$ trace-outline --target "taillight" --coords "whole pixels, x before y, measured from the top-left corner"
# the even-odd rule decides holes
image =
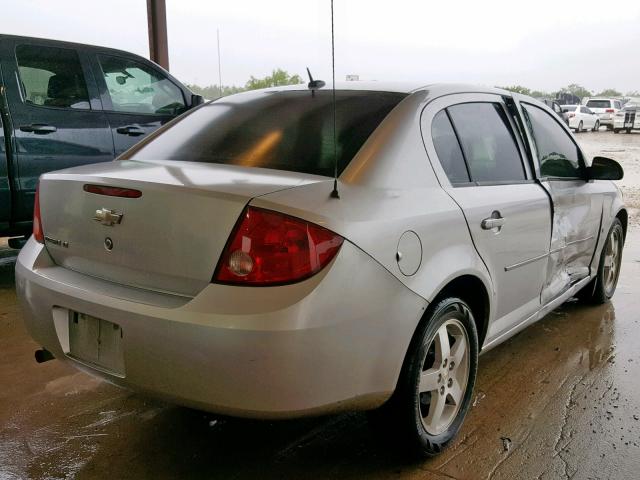
[[[33,236],[36,241],[43,244],[44,242],[44,236],[42,226],[40,209],[39,194],[39,184],[36,189],[34,204],[33,229]]]
[[[213,282],[258,286],[294,283],[310,277],[321,270],[335,257],[343,242],[343,238],[330,230],[303,220],[273,211],[249,206],[239,219],[220,259],[213,277]]]
[[[616,111],[613,109],[606,109],[605,112],[608,113],[613,113]]]

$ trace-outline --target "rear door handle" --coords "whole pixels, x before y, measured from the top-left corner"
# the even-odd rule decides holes
[[[117,133],[132,136],[140,136],[145,134],[145,131],[141,128],[137,126],[133,126],[129,125],[131,126],[126,126],[120,127],[116,129]]]
[[[32,124],[28,125],[23,125],[18,128],[22,131],[29,133],[41,134],[41,135],[53,133],[57,131],[57,129],[55,126],[44,124]]]
[[[498,211],[494,211],[491,217],[483,219],[481,223],[481,228],[486,230],[499,229],[504,225],[505,221]]]

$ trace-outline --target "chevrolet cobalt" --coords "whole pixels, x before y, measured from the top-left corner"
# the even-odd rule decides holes
[[[227,415],[260,418],[286,418],[367,409],[399,432],[398,436],[423,455],[438,454],[458,432],[471,403],[479,354],[506,340],[574,296],[593,303],[607,302],[616,289],[628,217],[614,180],[622,178],[622,167],[604,157],[587,158],[566,126],[547,106],[526,96],[495,89],[458,85],[399,86],[394,84],[350,82],[331,88],[281,87],[230,96],[202,105],[169,123],[112,162],[79,167],[42,175],[36,196],[33,233],[16,264],[17,288],[30,334],[42,347],[40,357],[61,359],[108,381],[180,404]]]

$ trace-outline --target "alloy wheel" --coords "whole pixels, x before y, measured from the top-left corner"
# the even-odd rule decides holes
[[[467,387],[470,367],[469,358],[470,345],[468,334],[463,324],[457,318],[450,318],[439,327],[429,344],[422,366],[422,370],[418,386],[420,415],[425,429],[430,435],[437,435],[447,430],[455,419],[464,398]]]
[[[616,286],[620,268],[622,244],[622,234],[620,228],[614,228],[611,232],[606,245],[605,252],[603,275],[605,292],[609,296],[611,295]]]

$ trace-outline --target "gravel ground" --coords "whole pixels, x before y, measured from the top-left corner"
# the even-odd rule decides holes
[[[587,155],[591,157],[599,155],[614,159],[620,163],[624,169],[625,173],[623,180],[616,182],[623,192],[625,202],[629,208],[630,218],[630,224],[640,225],[640,132],[614,134],[601,128],[599,132],[587,132],[577,135],[577,139]]]

